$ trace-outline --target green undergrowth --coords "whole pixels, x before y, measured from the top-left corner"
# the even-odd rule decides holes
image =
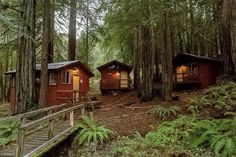
[[[235,155],[236,135],[236,119],[234,115],[230,114],[231,118],[217,119],[203,119],[195,117],[181,116],[176,119],[172,121],[168,121],[164,122],[154,131],[150,132],[143,136],[138,133],[132,138],[124,137],[118,140],[118,145],[114,148],[112,152],[112,156],[133,157],[147,157],[152,156],[159,157],[186,156],[193,157],[208,156],[231,157]]]
[[[10,115],[9,108],[9,104],[7,103],[2,103],[4,104],[0,104],[0,118],[2,118]]]
[[[236,83],[227,81],[228,82],[223,82],[218,85],[214,87],[212,87],[204,91],[202,96],[197,97],[193,98],[189,98],[189,101],[187,105],[189,111],[194,114],[198,115],[199,114],[203,115],[208,113],[208,116],[217,118],[224,117],[225,112],[235,112],[236,110]]]
[[[14,120],[16,121],[11,121],[3,123],[0,123],[0,147],[3,147],[10,142],[16,139],[18,131],[18,130],[20,123],[18,120]]]
[[[90,156],[93,154],[94,157],[97,153],[97,148],[102,145],[103,145],[104,142],[108,140],[109,137],[112,133],[112,131],[105,126],[100,124],[94,120],[92,115],[88,116],[86,114],[85,116],[81,116],[81,120],[83,120],[77,124],[80,131],[79,132],[74,139],[73,143],[74,151],[76,152],[77,156]]]

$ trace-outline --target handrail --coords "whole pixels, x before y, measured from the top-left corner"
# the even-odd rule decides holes
[[[0,123],[3,122],[10,121],[18,118],[19,119],[23,118],[27,118],[39,113],[46,112],[52,110],[59,109],[57,108],[62,108],[68,105],[66,104],[62,104],[58,105],[49,107],[36,110],[32,111],[17,115],[8,117],[0,118]]]
[[[75,106],[56,112],[57,113],[52,113],[52,110],[48,110],[50,111],[47,116],[41,118],[31,122],[27,123],[25,123],[22,121],[21,125],[20,125],[17,139],[17,144],[16,157],[23,157],[24,150],[25,136],[27,132],[27,131],[36,126],[40,125],[45,122],[48,123],[48,138],[49,140],[53,138],[53,123],[56,118],[60,116],[64,116],[65,114],[69,113],[69,122],[71,127],[75,126],[74,125],[74,112],[76,109],[83,108],[84,106],[84,104],[79,105]],[[83,111],[82,109],[81,113]]]
[[[32,122],[26,123],[28,124],[24,124],[20,127],[23,129],[26,129],[31,128],[44,122],[46,122],[54,119],[60,116],[75,110],[84,106],[84,104],[76,106],[60,111],[55,113],[44,117],[39,119]]]

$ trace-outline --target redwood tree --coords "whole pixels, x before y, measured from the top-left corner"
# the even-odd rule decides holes
[[[35,11],[36,1],[34,0],[19,0],[20,4],[19,4],[21,12],[20,13],[19,35],[18,40],[17,64],[16,75],[16,102],[15,113],[22,113],[27,111],[31,108],[34,107],[35,101],[35,75],[34,77],[35,71],[35,17]]]
[[[70,15],[69,26],[69,30],[68,47],[68,60],[75,60],[76,46],[76,0],[71,0],[70,3]]]
[[[141,97],[142,101],[149,101],[153,99],[153,81],[154,61],[154,54],[152,50],[151,39],[152,34],[151,33],[151,27],[149,23],[147,23],[141,25],[141,30],[140,34],[141,40],[141,45],[140,52],[142,56],[141,58],[142,72],[141,70],[142,75],[141,80]],[[143,12],[144,20],[148,20],[150,18],[149,1],[150,0],[144,0],[142,1],[143,7]]]
[[[51,44],[50,41],[51,31],[50,26],[51,28],[51,5],[50,0],[44,0],[43,4],[44,8],[43,19],[43,40],[42,47],[41,64],[41,69],[40,86],[40,94],[39,103],[40,107],[45,107],[47,102],[47,94],[48,76],[48,56]]]
[[[173,55],[172,48],[171,35],[169,19],[169,12],[166,10],[164,10],[163,13],[162,26],[161,24],[162,34],[161,32],[162,46],[161,62],[162,68],[162,99],[165,101],[171,101],[172,99],[172,93],[173,75],[173,68],[172,59]]]

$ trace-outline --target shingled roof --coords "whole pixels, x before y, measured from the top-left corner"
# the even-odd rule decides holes
[[[77,65],[77,64],[81,66],[92,78],[94,75],[88,68],[79,61],[78,60],[76,61],[68,61],[53,63],[49,63],[48,66],[48,70],[58,70],[66,67],[69,66]],[[41,71],[41,64],[36,64],[36,71]],[[6,74],[12,74],[16,73],[16,70],[11,70],[5,73]]]
[[[211,62],[218,63],[222,63],[222,60],[217,59],[203,56],[194,55],[194,54],[185,53],[181,53],[174,57],[174,61],[173,59],[174,64],[178,64],[190,62],[194,61],[198,61]]]
[[[109,62],[98,67],[97,69],[100,71],[103,69],[112,65],[116,65],[115,64],[119,65],[128,71],[131,72],[133,68],[131,67],[133,66],[130,66],[121,62],[120,62],[116,60],[113,60]]]

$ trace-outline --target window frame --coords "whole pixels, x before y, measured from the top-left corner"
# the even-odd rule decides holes
[[[55,72],[51,72],[50,74],[49,72],[49,83],[48,81],[49,86],[56,86],[57,84],[57,76]],[[55,82],[53,84],[52,79],[52,75],[56,76],[55,77]]]
[[[61,72],[61,84],[68,84],[66,85],[71,84],[71,74],[69,70],[64,70],[62,71]],[[64,82],[66,79],[67,81],[67,73],[68,75],[69,79],[68,77],[68,82]]]

